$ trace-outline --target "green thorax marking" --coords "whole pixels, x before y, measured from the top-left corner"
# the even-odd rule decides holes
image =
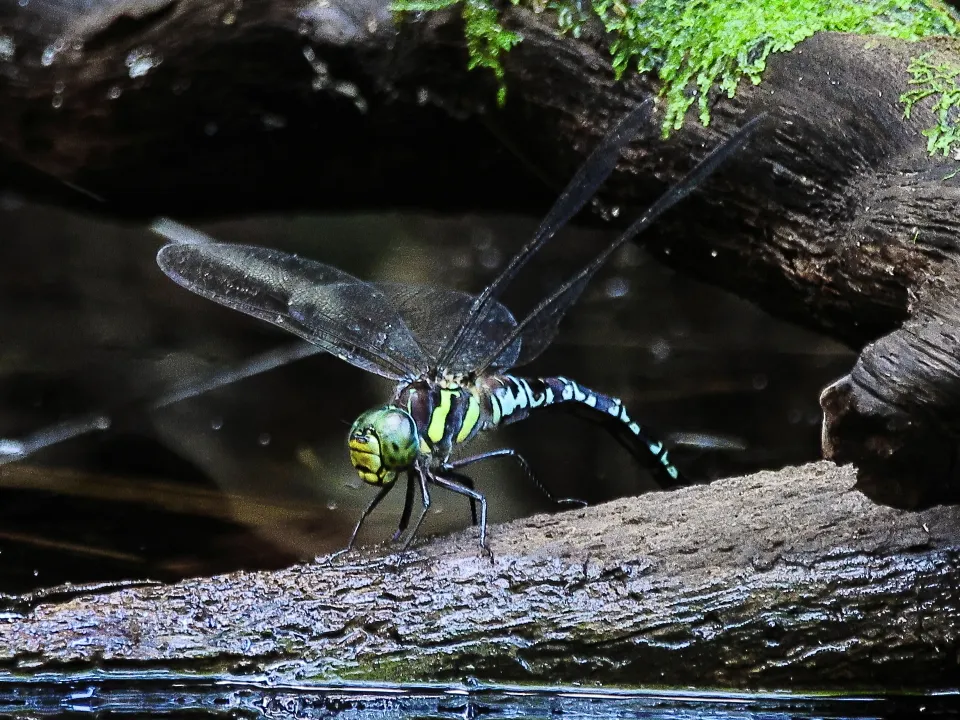
[[[482,419],[490,412],[484,412],[484,393],[479,387],[467,387],[452,379],[436,383],[422,380],[401,387],[395,396],[394,404],[406,410],[413,419],[422,437],[429,445],[432,452],[439,460],[444,461],[449,457],[455,444],[467,442],[488,425]]]

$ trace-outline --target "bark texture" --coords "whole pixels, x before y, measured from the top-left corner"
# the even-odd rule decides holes
[[[541,517],[492,528],[493,562],[479,553],[474,532],[423,543],[404,555],[376,549],[271,573],[239,573],[157,587],[135,588],[26,609],[22,603],[0,623],[0,657],[8,674],[85,674],[96,668],[107,679],[128,671],[172,673],[174,677],[267,675],[276,684],[350,680],[457,682],[469,677],[491,682],[642,684],[769,689],[924,689],[955,686],[960,645],[960,509],[944,506],[917,513],[880,507],[855,490],[852,471],[821,463]]]

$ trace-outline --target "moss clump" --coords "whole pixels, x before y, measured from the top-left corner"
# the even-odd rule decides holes
[[[732,97],[742,77],[758,84],[769,54],[788,50],[820,30],[882,35],[915,41],[930,34],[956,34],[960,25],[944,7],[916,0],[884,0],[841,2],[826,0],[761,0],[753,2],[738,0],[650,0],[630,5],[621,0],[593,0],[593,8],[613,37],[611,48],[615,70],[619,75],[634,67],[638,72],[657,72],[667,101],[665,129],[679,128],[689,107],[696,101],[703,124],[709,123],[709,91],[714,84]]]
[[[715,85],[732,97],[742,77],[758,84],[770,53],[786,51],[818,31],[838,31],[882,35],[910,40],[936,34],[960,34],[958,18],[939,0],[547,0],[510,0],[523,3],[535,11],[554,11],[560,31],[578,36],[583,25],[597,17],[609,33],[613,65],[619,76],[628,71],[657,73],[667,102],[664,132],[680,126],[688,109],[696,101],[702,123],[709,123],[709,91]],[[472,66],[492,69],[499,81],[501,103],[505,93],[500,55],[521,40],[520,35],[503,29],[492,0],[394,0],[397,10],[429,10],[461,5]]]
[[[909,84],[916,87],[900,96],[900,100],[904,105],[904,117],[909,118],[915,104],[929,97],[934,98],[933,110],[939,120],[936,126],[922,131],[928,139],[927,149],[930,154],[941,153],[945,156],[953,154],[960,160],[960,81],[960,66],[948,63],[933,64],[929,60],[931,52],[912,59],[908,69],[910,76]]]
[[[444,9],[460,4],[469,55],[469,69],[485,68],[493,72],[498,82],[498,104],[503,105],[506,97],[506,88],[504,80],[504,71],[500,59],[501,53],[508,51],[521,40],[521,36],[504,28],[499,22],[499,15],[491,0],[394,0],[392,7],[397,12],[420,12]]]

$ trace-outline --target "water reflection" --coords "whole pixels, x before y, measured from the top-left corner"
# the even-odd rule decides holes
[[[905,697],[860,696],[840,697],[793,694],[757,694],[666,690],[615,692],[578,691],[573,688],[501,688],[494,686],[470,689],[417,686],[403,688],[370,686],[273,688],[254,683],[186,681],[174,682],[159,678],[155,681],[47,683],[39,682],[14,687],[0,685],[0,713],[34,717],[68,713],[82,716],[106,713],[143,718],[197,717],[302,718],[351,718],[357,720],[417,717],[426,720],[454,720],[489,716],[511,720],[549,720],[553,718],[631,718],[639,720],[858,720],[907,717],[956,718],[958,696],[951,694]]]
[[[1,249],[0,435],[9,456],[24,449],[13,444],[42,429],[75,428],[78,420],[95,419],[108,429],[66,440],[0,468],[4,502],[0,511],[0,591],[15,592],[54,584],[140,577],[168,579],[240,568],[277,567],[340,547],[371,492],[358,485],[345,453],[344,434],[357,413],[388,398],[392,385],[325,355],[305,357],[279,369],[226,383],[237,367],[290,345],[290,335],[199,298],[173,285],[153,264],[160,240],[144,227],[119,225],[18,202],[0,203],[6,237]],[[676,276],[629,247],[587,290],[550,349],[524,372],[565,375],[622,398],[633,415],[676,442],[673,458],[690,475],[701,480],[818,457],[818,389],[848,368],[853,356],[822,338],[777,323],[739,300]],[[219,240],[267,245],[321,259],[360,277],[449,286],[477,292],[533,229],[533,220],[363,216],[346,218],[271,218],[203,226]],[[647,476],[602,430],[561,414],[544,413],[481,440],[471,450],[517,447],[554,494],[598,501],[655,487]],[[583,230],[563,233],[505,297],[510,308],[522,313],[602,246],[609,233]],[[475,479],[489,497],[492,523],[551,507],[508,461],[479,469]],[[467,504],[437,494],[426,532],[442,532],[469,524]],[[365,528],[362,543],[392,535],[402,498],[396,492]],[[196,394],[197,378],[212,378],[210,390]]]

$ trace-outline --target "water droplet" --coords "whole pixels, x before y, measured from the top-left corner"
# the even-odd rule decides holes
[[[763,390],[767,387],[768,383],[768,379],[767,375],[763,374],[755,374],[752,379],[752,385],[753,389],[758,391]]]
[[[672,353],[672,346],[665,338],[658,338],[650,345],[650,351],[655,361],[659,363],[667,360]]]
[[[630,289],[630,285],[628,280],[621,276],[616,276],[607,280],[605,287],[605,293],[608,298],[617,298],[622,297],[628,294]]]
[[[211,419],[210,424],[211,429],[215,431],[219,431],[223,426],[224,422],[222,417],[218,416]]]
[[[306,60],[311,63],[315,62],[316,57],[315,52],[312,47],[306,45],[303,49],[303,54]]]
[[[261,120],[264,126],[269,129],[281,129],[287,126],[287,118],[281,115],[270,113],[266,113],[261,116]]]
[[[802,411],[798,408],[792,408],[788,413],[788,422],[791,424],[798,424],[802,417]]]
[[[222,16],[221,20],[224,25],[232,25],[236,22],[237,14],[233,11],[228,11]]]
[[[62,81],[57,81],[54,85],[54,93],[59,94],[63,93],[65,89],[65,83]]]
[[[261,433],[258,438],[258,444],[265,447],[269,445],[272,439],[270,433]]]
[[[171,90],[174,95],[180,95],[187,90],[190,86],[190,80],[185,78],[175,81],[171,86]]]
[[[33,571],[33,575],[34,577],[38,577],[39,575],[39,571],[38,569],[34,569]]]
[[[11,61],[15,59],[15,54],[16,50],[15,43],[12,37],[5,35],[0,35],[0,60]]]
[[[430,97],[429,92],[426,88],[420,88],[417,92],[417,101],[418,105],[422,106],[426,105],[429,101]]]
[[[218,131],[218,127],[216,123],[212,122],[208,122],[204,127],[204,131],[207,136],[211,136],[215,135]]]
[[[53,63],[55,59],[57,54],[57,50],[52,45],[46,47],[43,52],[41,58],[41,65],[45,67],[49,67]]]
[[[502,254],[498,248],[493,247],[480,255],[480,263],[483,268],[490,270],[498,268],[502,261]]]
[[[110,428],[112,424],[112,419],[108,416],[103,415],[96,417],[93,424],[96,429],[103,431]]]
[[[21,7],[27,7],[29,3],[29,0],[19,0],[18,5]]]
[[[54,109],[59,109],[63,103],[63,99],[61,95],[56,95],[51,99],[51,104]]]
[[[157,66],[162,62],[162,58],[153,55],[152,50],[148,47],[143,47],[132,50],[126,57],[125,64],[128,69],[129,78],[137,78],[145,76],[150,70]]]
[[[472,261],[471,255],[467,252],[460,251],[456,253],[451,257],[450,262],[451,265],[456,268],[467,268],[471,267]]]
[[[335,501],[331,501],[326,504],[326,508],[331,511],[333,511],[337,510],[338,506],[338,505]]]
[[[609,210],[609,215],[613,218],[619,217],[621,210],[619,206],[612,206]]]
[[[121,96],[122,92],[121,87],[115,85],[110,87],[107,93],[107,97],[113,100],[117,99]]]
[[[718,256],[718,252],[716,250],[712,250],[710,254],[712,258],[716,258]]]

